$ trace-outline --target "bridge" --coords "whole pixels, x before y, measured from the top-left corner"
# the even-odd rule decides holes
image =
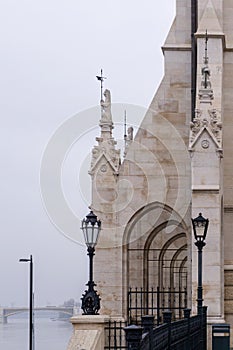
[[[9,317],[20,313],[29,311],[29,308],[27,307],[3,307],[5,308],[0,308],[0,323],[7,323],[8,316]],[[61,313],[65,314],[63,315],[68,315],[71,317],[73,316],[74,312],[74,307],[67,307],[48,306],[44,307],[35,307],[34,306],[33,311],[55,311]]]

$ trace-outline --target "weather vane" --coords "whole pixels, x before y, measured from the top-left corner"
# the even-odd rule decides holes
[[[101,68],[101,72],[100,76],[96,76],[97,80],[99,80],[101,83],[101,101],[103,101],[103,83],[104,79],[108,79],[107,78],[103,76],[103,71]]]

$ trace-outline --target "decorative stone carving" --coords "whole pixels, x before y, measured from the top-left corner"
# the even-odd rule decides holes
[[[97,146],[94,146],[93,150],[92,151],[92,160],[94,160],[98,158],[100,151]]]
[[[105,164],[103,164],[100,169],[102,173],[103,172],[106,172],[107,170],[107,165]]]
[[[194,140],[196,136],[200,130],[202,126],[202,122],[201,117],[202,113],[201,110],[197,109],[195,111],[195,117],[193,121],[191,122],[190,123],[190,127],[191,131],[190,136],[190,142],[192,143]]]
[[[118,171],[120,163],[120,150],[117,150],[115,147],[117,143],[112,136],[112,132],[113,126],[111,110],[111,95],[110,91],[106,89],[104,92],[105,100],[100,100],[101,110],[101,118],[100,120],[101,136],[96,138],[98,145],[94,147],[92,151],[91,168],[89,172],[92,176],[96,168],[100,169],[103,174],[105,173],[107,169],[106,165],[108,162],[112,169],[114,174],[118,174]]]
[[[215,109],[213,109],[208,111],[210,116],[210,127],[212,132],[216,138],[219,144],[220,142],[221,144],[222,134],[222,124],[220,116],[220,113]]]
[[[221,148],[222,140],[222,127],[221,116],[220,112],[215,109],[208,110],[208,114],[206,116],[201,110],[197,109],[196,111],[194,120],[190,123],[190,147],[191,149],[194,145],[194,144],[203,130],[206,129],[208,132],[210,136],[215,142],[215,144],[217,144],[219,148]],[[204,148],[208,148],[207,144],[204,139],[202,142],[202,147]]]
[[[129,127],[127,131],[128,131],[128,140],[131,141],[133,140],[133,127],[131,127],[133,126]]]
[[[209,59],[207,53],[207,47],[208,37],[206,31],[205,46],[205,55],[203,61],[203,66],[201,70],[201,85],[199,91],[199,98],[200,100],[199,109],[196,109],[195,114],[195,118],[190,124],[190,142],[189,147],[190,151],[194,151],[194,146],[197,141],[202,133],[203,129],[208,132],[209,136],[214,142],[217,147],[217,151],[221,153],[222,151],[222,130],[221,113],[215,108],[208,110],[208,106],[202,106],[201,103],[208,103],[211,105],[214,98],[212,87],[210,79],[210,69],[208,65]],[[207,149],[209,146],[209,140],[205,139],[201,141],[201,145],[203,149]]]
[[[212,104],[212,101],[214,97],[213,92],[213,90],[209,89],[200,89],[199,92],[199,98],[201,103],[207,103]]]
[[[124,155],[122,156],[126,157],[126,155],[129,145],[132,143],[133,139],[133,128],[134,127],[130,126],[127,131],[127,134],[125,138],[125,146]]]
[[[209,141],[205,139],[205,141],[204,139],[201,143],[202,148],[206,149],[209,148]]]
[[[202,73],[201,86],[202,89],[211,89],[210,74],[210,70],[207,64],[202,68],[201,73]]]
[[[199,95],[200,103],[207,103],[212,104],[211,100],[212,101],[214,97],[212,88],[211,87],[210,74],[211,76],[209,65],[208,67],[208,62],[209,58],[207,56],[207,45],[208,39],[207,34],[206,32],[205,50],[204,65],[201,70],[201,76],[202,74],[201,82],[201,86],[199,90]]]

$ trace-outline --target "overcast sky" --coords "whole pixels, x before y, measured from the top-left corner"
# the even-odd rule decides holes
[[[1,135],[0,139],[1,147],[1,229],[0,278],[1,284],[0,305],[26,305],[28,301],[28,266],[18,262],[19,258],[27,258],[32,253],[34,260],[35,300],[37,305],[59,304],[70,298],[80,299],[88,278],[88,262],[85,245],[83,247],[79,225],[80,219],[88,213],[89,195],[82,187],[85,178],[90,177],[87,173],[91,148],[95,143],[95,136],[100,135],[98,129],[100,89],[96,77],[102,67],[106,76],[105,87],[111,89],[112,101],[122,106],[114,120],[123,119],[124,104],[142,106],[142,119],[144,109],[149,105],[163,74],[163,57],[161,49],[175,14],[175,0],[156,1],[152,0],[102,0],[94,1],[68,0],[6,0],[1,2],[0,10],[0,43]],[[56,130],[63,130],[70,119],[81,124],[77,132],[76,143],[67,150],[66,159],[61,170],[63,175],[62,186],[70,210],[77,219],[77,243],[74,230],[69,233],[69,225],[62,227],[50,215],[41,195],[40,172],[49,144],[56,134]],[[90,109],[97,115],[90,121],[85,120],[86,111]],[[139,123],[129,111],[129,121],[135,124]],[[120,135],[122,125],[118,125],[117,131]]]

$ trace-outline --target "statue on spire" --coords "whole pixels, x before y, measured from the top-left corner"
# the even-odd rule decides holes
[[[105,100],[102,99],[100,102],[101,107],[101,122],[108,122],[112,123],[111,105],[111,95],[110,90],[106,89],[104,92],[104,94]]]
[[[92,151],[91,170],[90,168],[89,174],[93,175],[94,173],[98,173],[99,169],[102,175],[107,172],[107,168],[112,170],[114,175],[118,174],[120,163],[120,150],[115,148],[117,143],[114,139],[112,134],[112,130],[114,127],[112,119],[111,106],[111,95],[110,90],[106,89],[103,93],[103,80],[106,79],[103,75],[102,69],[100,76],[96,76],[101,83],[101,97],[100,101],[101,111],[101,118],[99,124],[101,133],[99,137],[96,137],[96,141],[98,142],[98,145],[95,145]]]

